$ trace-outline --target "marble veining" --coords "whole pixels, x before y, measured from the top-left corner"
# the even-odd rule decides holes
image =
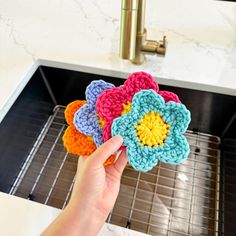
[[[164,34],[168,39],[168,46],[166,56],[147,55],[145,63],[140,66],[133,65],[128,61],[119,59],[120,9],[120,1],[96,0],[87,1],[77,0],[70,1],[46,0],[37,1],[27,0],[0,0],[0,123],[39,65],[43,65],[63,68],[122,78],[126,78],[131,72],[143,70],[150,73],[162,84],[208,91],[236,96],[236,3],[207,0],[147,0],[146,22],[145,24],[148,30],[148,39],[161,39]],[[116,234],[113,227],[109,225],[104,227],[107,233],[102,235],[137,235],[125,229],[118,227]],[[16,200],[19,207],[25,205]],[[1,195],[0,204],[4,202]],[[6,204],[7,209],[11,206]]]
[[[8,29],[9,27],[9,35],[12,40],[13,40],[14,44],[20,47],[22,47],[25,52],[26,53],[31,56],[31,57],[34,61],[36,57],[35,56],[32,52],[28,50],[27,45],[26,45],[20,41],[18,33],[14,26],[14,22],[9,18],[5,18],[4,16],[0,14],[0,23],[1,21],[3,25],[4,24]]]
[[[29,0],[17,1],[11,0],[7,2],[1,1],[0,18],[0,40],[1,44],[0,67],[0,87],[5,89],[5,94],[0,93],[0,108],[4,107],[8,110],[18,95],[19,85],[25,85],[30,78],[24,76],[31,73],[24,71],[39,64],[75,69],[125,78],[129,73],[140,70],[144,70],[150,72],[158,79],[159,83],[235,95],[236,87],[235,75],[236,71],[235,18],[236,4],[201,0],[197,1],[182,0],[180,5],[179,1],[157,1],[151,0],[147,1],[146,27],[148,28],[148,38],[159,39],[165,34],[168,38],[168,45],[166,57],[147,55],[145,63],[141,66],[132,65],[129,61],[122,60],[118,58],[120,18],[120,1],[111,2],[104,0],[98,2],[94,0],[88,1],[74,0],[70,2],[66,1],[49,1],[44,0],[36,3]],[[4,117],[5,113],[1,109],[0,120]],[[6,81],[9,86],[5,87]]]
[[[232,3],[208,0],[191,1],[187,0],[176,1],[168,0],[147,0],[146,25],[148,32],[148,37],[152,39],[159,39],[166,34],[168,38],[168,46],[166,56],[148,55],[144,64],[140,66],[132,65],[129,61],[121,60],[118,55],[119,45],[120,19],[120,1],[113,1],[103,0],[98,2],[94,0],[88,1],[75,0],[71,1],[48,1],[44,0],[36,2],[29,0],[11,0],[7,1],[0,0],[0,86],[1,90],[0,97],[0,122],[30,78],[25,75],[31,75],[39,64],[97,73],[117,77],[126,78],[129,73],[140,70],[146,71],[152,74],[157,78],[159,83],[169,85],[215,92],[232,95],[236,95],[236,4]]]

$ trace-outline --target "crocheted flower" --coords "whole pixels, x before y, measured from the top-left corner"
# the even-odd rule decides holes
[[[69,125],[65,131],[63,137],[62,136],[63,143],[67,150],[67,152],[76,155],[88,156],[93,153],[96,149],[96,146],[93,140],[93,136],[87,136],[79,132],[75,127],[73,123],[75,112],[81,108],[85,103],[86,105],[86,101],[84,101],[76,100],[67,105],[67,106],[64,113],[65,113],[65,118],[67,122]],[[115,155],[111,155],[106,161],[103,166],[107,166],[112,164],[116,158]]]
[[[190,149],[187,141],[183,134],[186,130],[190,122],[190,113],[184,105],[172,101],[165,103],[164,99],[153,90],[143,90],[135,94],[132,103],[132,107],[129,113],[123,115],[113,121],[112,128],[112,136],[119,134],[123,137],[125,146],[127,146],[127,154],[129,163],[137,170],[146,172],[154,167],[158,162],[158,160],[167,163],[178,164],[184,161],[188,156]]]
[[[77,155],[81,155],[85,156],[89,155],[96,150],[96,146],[93,141],[93,138],[85,135],[77,131],[73,124],[74,115],[76,111],[80,109],[87,102],[84,100],[76,100],[67,105],[67,106],[64,113],[66,121],[69,125],[65,131],[65,132],[62,138],[63,142],[64,145],[69,153]]]
[[[103,122],[102,120],[97,113],[96,108],[96,102],[97,98],[104,90],[109,89],[114,87],[114,85],[106,82],[102,80],[98,80],[96,81],[92,81],[88,87],[87,86],[85,94],[86,96],[87,104],[86,104],[75,113],[74,120],[74,124],[77,130],[84,134],[89,136],[93,136],[93,138],[97,147],[98,147],[103,143],[102,130]]]
[[[62,139],[63,141],[63,143],[67,150],[67,152],[76,155],[88,156],[91,154],[96,150],[96,146],[93,141],[93,139],[91,136],[87,136],[77,131],[77,129],[73,126],[68,126],[67,129],[66,129]]]
[[[170,101],[174,101],[180,103],[180,101],[177,95],[171,92],[167,91],[160,91],[157,82],[153,79],[151,75],[145,72],[136,72],[131,74],[125,82],[123,87],[117,87],[104,91],[98,98],[96,103],[96,107],[98,115],[104,120],[103,135],[103,140],[105,141],[111,138],[111,126],[114,119],[124,114],[128,113],[131,108],[131,103],[134,95],[138,92],[143,89],[153,89],[157,94],[159,90],[160,95],[164,98],[166,102]]]

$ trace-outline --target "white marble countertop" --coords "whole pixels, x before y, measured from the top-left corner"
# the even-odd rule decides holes
[[[119,42],[120,10],[120,1],[114,1],[102,0],[98,2],[94,0],[88,1],[75,0],[71,1],[43,0],[37,2],[30,0],[0,0],[0,122],[5,115],[35,70],[40,65],[45,65],[65,68],[125,78],[130,72],[142,70],[147,71],[157,78],[159,83],[163,84],[196,89],[232,95],[236,95],[236,3],[224,2],[209,0],[147,0],[146,21],[146,26],[148,30],[148,37],[152,39],[161,39],[164,34],[168,39],[168,46],[166,56],[148,56],[146,62],[140,66],[133,65],[128,61],[122,60],[118,58]]]
[[[61,210],[41,204],[3,193],[0,192],[0,235],[9,236],[35,236],[40,235],[45,228],[52,222],[61,211]],[[117,226],[105,223],[98,236],[149,236],[142,233]]]
[[[156,77],[159,83],[163,84],[233,95],[236,96],[236,3],[224,2],[209,0],[147,0],[146,23],[149,39],[161,39],[164,34],[168,39],[168,46],[166,56],[147,56],[146,62],[140,66],[133,65],[128,61],[122,60],[118,58],[119,42],[120,12],[120,1],[96,0],[89,1],[75,0],[71,1],[61,0],[42,0],[38,1],[26,0],[0,0],[0,123],[12,105],[39,65],[45,65],[124,78],[131,72],[144,70]],[[40,230],[58,214],[58,210],[27,201],[0,193],[0,228],[8,230],[18,229],[18,235],[25,230],[29,230],[24,235],[30,235],[36,223]],[[16,223],[19,219],[27,223],[29,227],[27,229]],[[25,214],[29,208],[41,210],[36,213]],[[42,221],[34,216],[41,214]]]

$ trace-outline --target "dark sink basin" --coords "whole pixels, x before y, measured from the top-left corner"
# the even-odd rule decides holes
[[[55,68],[44,67],[40,67],[33,76],[16,101],[0,125],[0,191],[13,194],[33,200],[37,200],[33,194],[29,192],[25,195],[12,190],[14,185],[15,188],[17,175],[24,176],[31,161],[26,163],[27,158],[36,153],[35,148],[36,144],[42,142],[41,135],[47,127],[49,120],[55,113],[54,118],[59,119],[63,119],[63,106],[76,99],[85,99],[84,93],[86,86],[93,80],[102,79],[118,86],[124,82],[122,79]],[[178,94],[181,100],[188,108],[192,114],[192,120],[189,129],[189,136],[199,136],[203,134],[206,137],[218,136],[219,138],[211,140],[214,145],[215,140],[221,140],[221,144],[217,146],[221,153],[214,165],[217,165],[214,170],[218,174],[215,181],[214,190],[220,194],[214,196],[214,207],[217,216],[212,216],[215,223],[209,223],[211,219],[207,219],[204,224],[209,225],[214,224],[213,228],[217,230],[205,231],[207,235],[214,235],[218,232],[220,234],[224,229],[225,235],[234,235],[231,230],[234,225],[234,218],[236,215],[236,150],[236,122],[235,118],[236,110],[236,97],[201,91],[190,89],[160,85],[160,90],[169,90]],[[130,222],[130,219],[123,222],[122,216],[116,220],[111,217],[110,222],[136,229],[135,223]],[[148,229],[140,228],[140,231],[147,232],[152,232],[150,227],[155,227],[150,223]],[[61,144],[57,151],[58,153],[65,152]],[[172,214],[173,203],[170,204],[168,212]],[[195,147],[195,158],[197,158],[197,154],[199,147]],[[188,233],[177,235],[192,235],[188,229]],[[64,120],[60,120],[61,124],[65,126]],[[128,186],[127,182],[124,181],[124,186]],[[142,179],[142,174],[136,177]],[[149,180],[145,179],[146,185]],[[56,117],[59,113],[61,117]],[[158,191],[157,187],[154,191]],[[76,157],[71,157],[71,160]]]

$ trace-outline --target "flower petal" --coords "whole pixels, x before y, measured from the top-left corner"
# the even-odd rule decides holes
[[[112,124],[111,129],[112,136],[118,135],[118,134],[122,136],[124,140],[123,144],[126,146],[132,145],[132,142],[135,141],[135,142],[139,140],[138,139],[136,135],[136,131],[134,128],[136,120],[132,120],[132,116],[129,113],[127,114],[115,119]]]
[[[86,104],[86,101],[84,100],[76,100],[72,102],[67,105],[65,110],[64,112],[66,121],[68,124],[69,125],[73,125],[74,114],[85,104]]]
[[[189,111],[185,106],[185,105],[173,102],[169,102],[165,104],[165,106],[164,110],[160,112],[160,115],[162,115],[164,120],[171,126],[171,131],[177,134],[179,133],[183,133],[186,131],[191,120],[191,115]]]
[[[158,94],[162,96],[164,99],[166,103],[170,101],[176,102],[177,103],[181,103],[181,101],[179,99],[178,95],[175,94],[175,93],[168,91],[159,91]]]
[[[95,105],[96,101],[98,97],[104,90],[109,89],[114,87],[114,85],[110,83],[108,83],[102,80],[94,80],[96,81],[92,81],[87,87],[85,93],[86,99],[88,103]]]
[[[126,97],[123,88],[112,88],[114,89],[109,89],[103,92],[98,98],[96,104],[96,109],[98,113],[101,118],[107,121],[111,121],[115,118],[120,116],[123,109],[123,104],[127,103],[126,102]]]
[[[134,95],[134,99],[133,97],[131,112],[133,112],[133,116],[134,115],[141,112],[142,114],[147,113],[151,111],[158,111],[163,109],[165,105],[164,99],[154,91],[152,90],[143,90]]]
[[[130,101],[131,102],[134,95],[141,90],[146,89],[151,89],[157,92],[158,92],[159,88],[157,83],[150,74],[149,74],[145,72],[134,72],[136,73],[132,73],[125,82],[124,85],[125,91],[126,89],[126,94],[128,101]]]
[[[136,147],[135,145],[133,146],[128,146],[127,149],[127,154],[129,163],[133,166],[132,167],[138,171],[146,172],[150,170],[155,166],[157,165],[158,161],[158,157],[153,149],[149,147],[145,146],[140,148],[141,147]]]
[[[90,104],[86,104],[76,112],[74,118],[74,124],[77,130],[84,134],[89,136],[93,136],[95,142],[97,147],[100,146],[103,142],[102,134],[102,130],[98,122],[98,118],[96,114],[96,110],[94,109],[93,105]]]
[[[177,135],[175,136],[173,135],[168,138],[167,138],[164,145],[162,147],[158,148],[159,158],[160,161],[166,163],[175,164],[179,164],[186,160],[190,151],[190,148],[187,140],[184,135]]]
[[[76,130],[74,126],[68,126],[67,129],[66,129],[62,139],[63,141],[63,143],[68,152],[72,154],[79,155],[87,156],[91,154],[95,151],[96,147],[94,143],[92,138],[81,133],[77,130]]]
[[[105,122],[103,129],[102,128],[103,138],[104,142],[110,139],[111,137],[111,127],[112,123],[110,122]]]
[[[100,132],[94,133],[93,136],[94,141],[97,147],[101,146],[103,144],[103,140],[102,131]]]

